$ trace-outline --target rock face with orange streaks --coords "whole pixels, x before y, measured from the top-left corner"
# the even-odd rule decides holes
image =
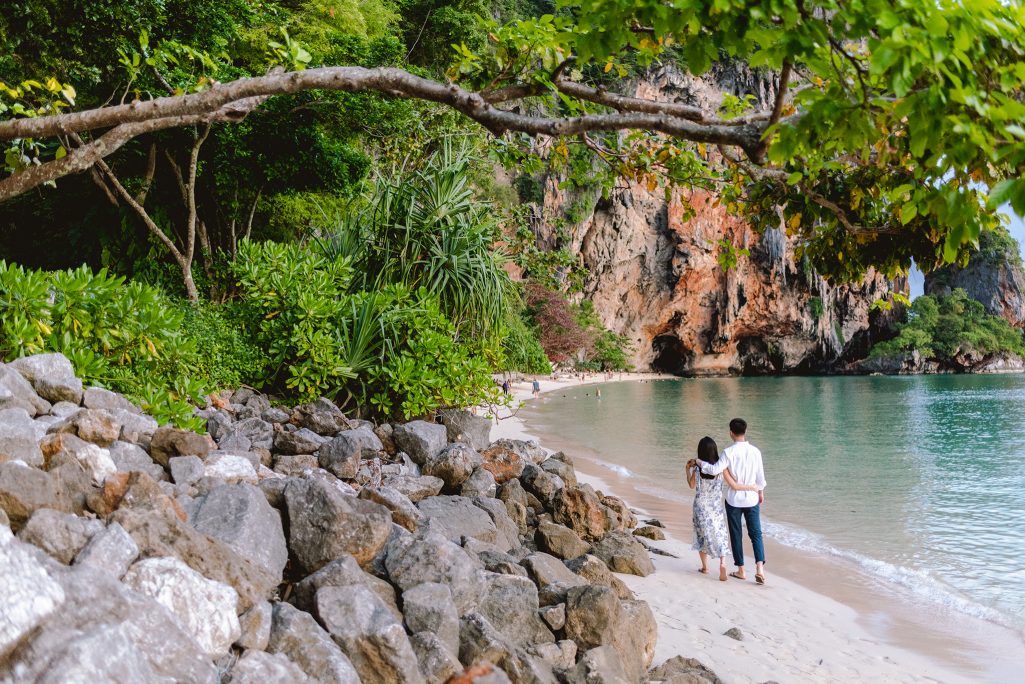
[[[675,192],[667,203],[663,189],[652,191],[633,182],[612,191],[607,199],[589,197],[594,210],[573,226],[563,244],[579,255],[588,272],[583,295],[594,303],[596,312],[608,328],[626,336],[634,346],[630,360],[637,369],[651,369],[682,375],[766,374],[841,370],[848,362],[864,357],[870,345],[889,324],[891,314],[870,311],[874,301],[906,286],[871,273],[859,284],[833,286],[794,258],[795,241],[776,228],[759,235],[704,191]],[[772,102],[773,85],[757,72],[738,65],[719,66],[700,81],[665,68],[639,82],[636,93],[716,109],[724,92],[754,95],[757,102]],[[547,179],[537,244],[553,245],[558,215],[571,213],[567,207],[588,205],[579,195],[567,196],[552,179]],[[751,252],[727,272],[719,265],[720,239]]]

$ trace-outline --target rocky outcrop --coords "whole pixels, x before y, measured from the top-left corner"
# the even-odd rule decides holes
[[[1025,328],[1025,274],[1017,240],[1004,232],[986,231],[980,235],[978,250],[972,253],[967,264],[963,267],[953,263],[925,275],[925,293],[933,295],[949,295],[954,289],[963,288],[971,298],[983,303],[989,314],[1001,316],[1016,328]]]
[[[458,426],[451,438],[444,425],[370,426],[346,418],[323,399],[290,412],[270,408],[266,398],[243,389],[197,413],[207,420],[210,437],[164,427],[144,435],[114,430],[113,413],[147,418],[118,395],[78,387],[59,358],[19,364],[31,377],[0,363],[0,371],[19,374],[19,407],[5,409],[37,451],[18,446],[0,466],[0,658],[16,682],[52,681],[323,682],[522,682],[645,681],[657,638],[651,611],[613,573],[653,571],[647,552],[628,531],[638,523],[623,501],[578,484],[568,457],[516,439],[484,444],[478,421],[448,414],[446,424]],[[501,490],[474,444],[489,453],[505,453]],[[396,435],[395,443],[418,451],[416,459],[388,448],[375,434]],[[236,469],[211,467],[230,458],[245,466],[252,480],[238,481]],[[117,444],[123,458],[93,459]],[[76,395],[93,406],[61,406]],[[40,398],[34,387],[45,387],[58,404]],[[416,461],[440,477],[423,476]],[[461,495],[439,495],[443,486]]]
[[[566,247],[578,255],[587,272],[583,296],[592,301],[599,317],[608,328],[627,337],[633,347],[630,360],[636,368],[690,376],[736,374],[754,375],[790,372],[825,372],[865,355],[878,332],[888,327],[891,314],[871,311],[872,302],[906,286],[871,271],[860,284],[830,285],[794,256],[795,240],[777,228],[759,235],[706,191],[674,191],[668,202],[662,189],[651,190],[635,182],[622,183],[602,200],[597,189],[567,194],[553,177],[545,182],[545,201],[534,227],[540,247]],[[757,108],[772,102],[774,87],[767,75],[739,64],[722,63],[699,80],[667,66],[654,71],[636,85],[637,96],[673,100],[715,111],[725,93],[754,96]],[[721,240],[751,253],[727,271],[719,265]],[[584,215],[570,217],[568,235],[559,236],[569,209],[581,206],[595,207]]]

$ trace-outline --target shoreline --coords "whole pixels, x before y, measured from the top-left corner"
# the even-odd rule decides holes
[[[528,425],[516,410],[502,413],[492,431],[492,438],[538,439],[546,448],[565,451],[573,456],[580,480],[620,496],[643,515],[656,517],[666,525],[667,541],[651,544],[679,557],[652,556],[658,572],[648,578],[622,577],[638,596],[652,604],[660,628],[655,664],[675,655],[697,658],[729,681],[851,681],[877,679],[888,681],[1013,681],[1025,663],[1025,641],[1020,633],[992,622],[925,605],[858,568],[853,562],[800,550],[766,539],[768,586],[756,588],[752,581],[719,583],[716,577],[697,574],[698,555],[690,549],[690,500],[672,499],[638,488],[639,483],[602,464],[595,454]],[[607,382],[602,375],[583,381],[573,378],[541,381],[541,393]],[[529,381],[512,385],[512,395],[521,407],[532,399]],[[622,375],[623,381],[650,381],[674,377],[635,373]],[[738,627],[746,637],[740,643],[721,634],[731,627]]]

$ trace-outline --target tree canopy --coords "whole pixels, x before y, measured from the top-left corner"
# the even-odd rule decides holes
[[[456,43],[454,63],[444,76],[395,66],[332,65],[306,69],[311,55],[287,34],[269,50],[278,68],[262,75],[217,81],[204,52],[177,44],[154,46],[141,61],[159,73],[160,55],[198,65],[165,95],[138,91],[124,101],[75,110],[74,72],[60,79],[42,74],[0,87],[0,139],[7,144],[7,176],[0,181],[0,202],[66,175],[92,168],[132,139],[171,128],[236,123],[273,96],[311,90],[380,93],[392,98],[425,100],[445,105],[483,126],[506,146],[520,135],[556,137],[555,154],[571,145],[586,145],[624,176],[683,185],[712,184],[733,210],[747,215],[757,228],[779,227],[802,238],[801,249],[823,275],[856,279],[872,265],[892,274],[908,269],[913,258],[926,269],[963,257],[982,231],[1000,225],[994,209],[1005,202],[1025,214],[1025,92],[1025,10],[1021,3],[996,0],[816,0],[563,0],[554,13],[486,25],[487,40]],[[652,64],[669,61],[696,78],[717,62],[737,60],[772,74],[774,87],[769,102],[729,96],[713,111],[689,103],[640,98],[631,93],[632,77]],[[441,24],[431,36],[446,35]]]

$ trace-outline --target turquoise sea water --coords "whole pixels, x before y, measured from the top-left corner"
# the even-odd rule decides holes
[[[994,376],[722,378],[604,384],[598,400],[593,385],[552,392],[526,410],[529,425],[595,452],[603,466],[636,479],[634,485],[671,498],[689,497],[681,469],[703,435],[711,435],[722,448],[728,444],[727,421],[738,416],[748,420],[750,441],[763,450],[767,481],[766,535],[783,544],[856,562],[865,571],[910,590],[922,600],[1019,628],[1025,627],[1025,375]]]

